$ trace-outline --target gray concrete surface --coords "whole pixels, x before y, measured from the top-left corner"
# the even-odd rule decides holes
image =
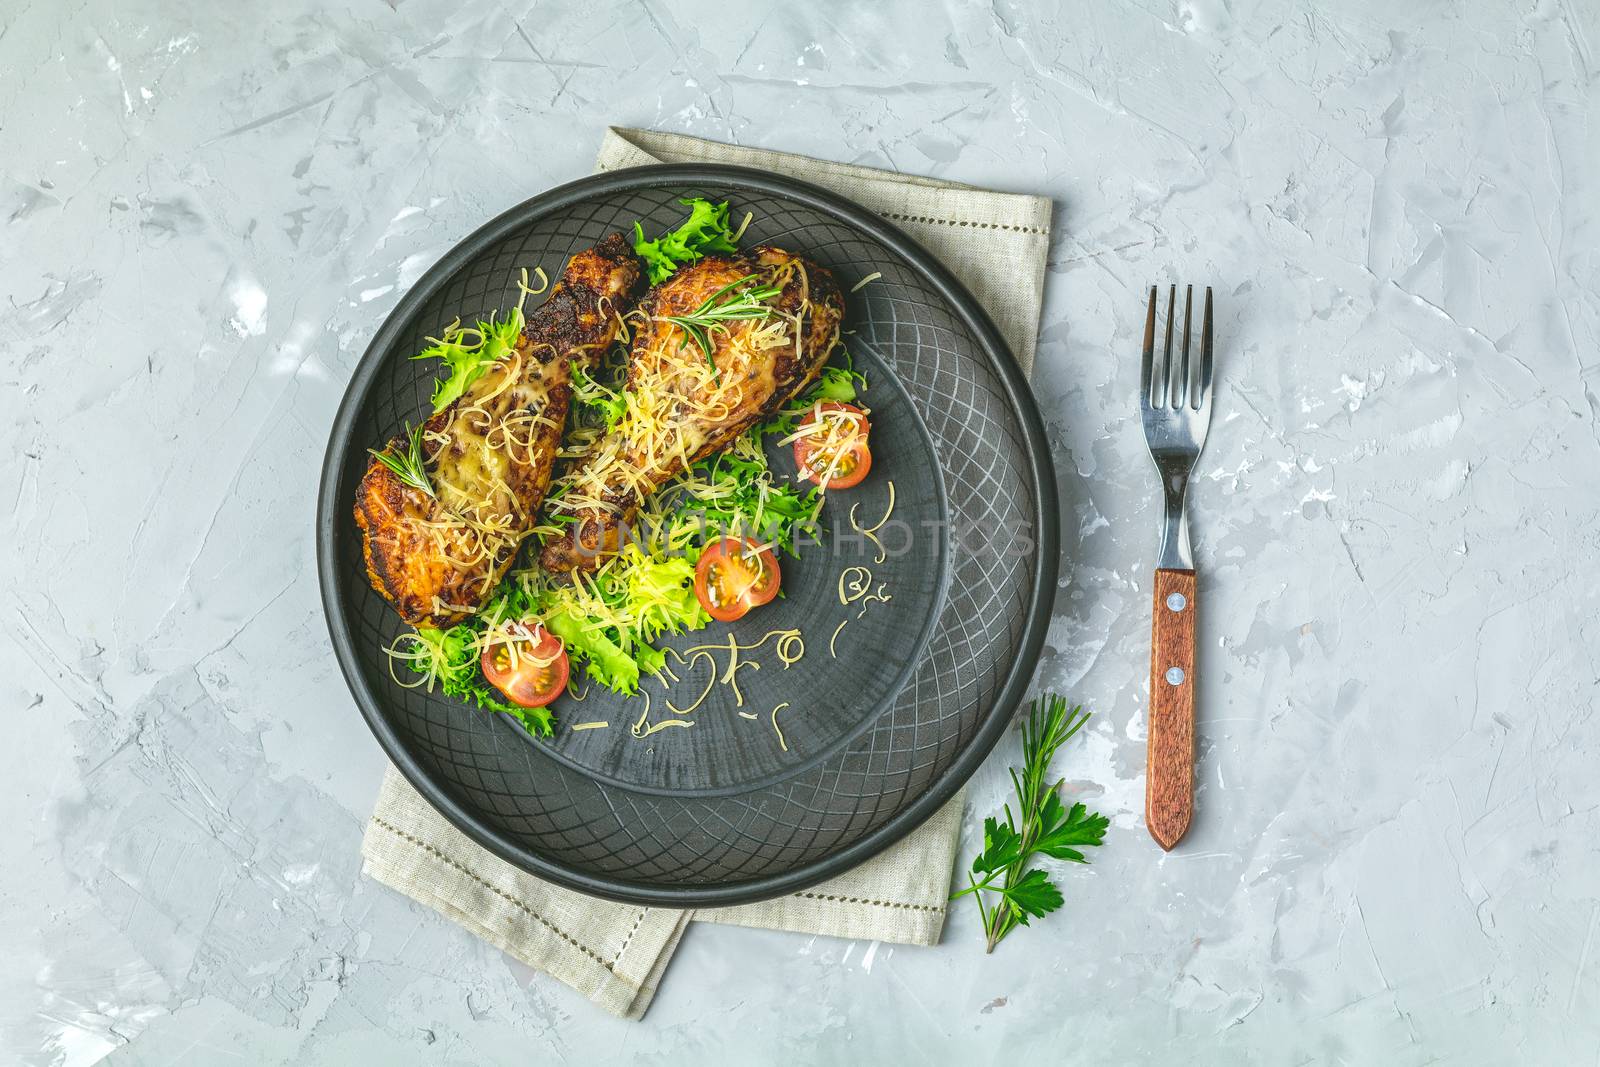
[[[36,1064],[645,1062],[1018,1062],[1382,1063],[1589,1063],[1600,1049],[1600,600],[1595,583],[1600,505],[1600,257],[1600,11],[1583,0],[1301,3],[1195,0],[1073,4],[640,5],[412,0],[254,4],[0,0],[0,503],[3,507],[0,782],[0,1062]],[[418,272],[487,216],[588,169],[605,123],[648,125],[1058,198],[1037,390],[1057,446],[1069,563],[1038,684],[1063,689],[1097,713],[1061,767],[1115,822],[1095,866],[1065,874],[1069,908],[984,957],[973,912],[957,910],[938,949],[914,950],[716,927],[691,930],[646,1021],[623,1024],[358,875],[357,841],[383,766],[327,650],[311,552],[312,495],[328,423],[364,342]],[[1184,847],[1163,857],[1141,828],[1144,682],[1155,491],[1132,405],[1142,286],[1166,278],[1213,283],[1219,290],[1220,408],[1195,502],[1204,627],[1199,822]],[[977,779],[967,829],[1002,797],[1003,758]]]

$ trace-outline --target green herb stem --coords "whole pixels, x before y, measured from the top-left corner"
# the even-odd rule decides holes
[[[766,303],[783,291],[777,286],[749,286],[755,275],[750,273],[716,291],[694,311],[688,314],[664,316],[664,320],[679,327],[686,334],[680,348],[693,341],[699,346],[715,374],[714,346],[710,335],[716,332],[727,332],[729,322],[767,319],[773,311]],[[747,287],[736,293],[732,291],[741,286]]]
[[[423,425],[407,428],[408,445],[404,453],[394,453],[392,444],[381,451],[369,449],[369,453],[392,472],[404,485],[418,490],[433,498],[435,493],[427,474],[421,439]]]
[[[1090,716],[1079,707],[1068,708],[1065,698],[1054,694],[1033,700],[1022,728],[1023,767],[1009,771],[1018,807],[1014,814],[1009,803],[1003,807],[1004,819],[988,818],[984,825],[984,848],[973,861],[967,887],[952,894],[951,899],[972,895],[978,905],[988,953],[1017,926],[1061,908],[1063,896],[1044,870],[1030,865],[1037,856],[1082,863],[1087,861],[1080,848],[1101,845],[1109,821],[1098,813],[1088,813],[1080,802],[1067,809],[1061,801],[1062,780],[1048,781],[1050,764],[1058,749],[1087,723]],[[984,893],[996,898],[986,908]]]

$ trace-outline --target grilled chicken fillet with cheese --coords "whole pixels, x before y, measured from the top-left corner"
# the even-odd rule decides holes
[[[567,489],[548,507],[554,516],[571,519],[566,535],[546,543],[539,560],[548,572],[590,571],[618,548],[620,537],[648,495],[695,462],[719,451],[813,383],[837,342],[844,300],[831,274],[823,267],[782,249],[763,246],[735,256],[711,256],[679,270],[644,296],[636,313],[625,392],[626,410],[621,423],[592,450],[563,482]],[[745,307],[758,306],[752,317],[727,320],[701,330],[712,350],[708,354],[673,316],[705,319],[705,312],[738,304],[742,293]]]
[[[529,313],[523,332],[510,354],[488,367],[459,399],[424,422],[421,443],[431,494],[403,483],[391,469],[373,458],[360,484],[354,517],[362,533],[369,580],[409,624],[447,628],[479,609],[509,568],[543,501],[567,416],[572,363],[590,361],[615,340],[641,280],[640,263],[622,235],[612,235],[591,249],[574,255],[545,303]],[[388,443],[391,454],[404,455],[409,442],[399,437]]]

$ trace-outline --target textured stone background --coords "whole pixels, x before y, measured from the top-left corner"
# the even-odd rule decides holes
[[[639,5],[413,0],[250,4],[0,1],[1,556],[0,1061],[49,1064],[589,1062],[604,1049],[640,1062],[1006,1060],[1034,1048],[1084,1062],[1593,1063],[1600,1048],[1600,599],[1594,585],[1600,507],[1598,10],[1589,0],[1073,3],[1051,15],[1040,4]],[[1071,908],[984,958],[972,912],[956,911],[939,949],[913,950],[723,928],[693,928],[644,1024],[621,1023],[358,875],[357,844],[383,765],[327,651],[311,555],[312,498],[327,425],[363,343],[418,272],[482,220],[538,190],[587,172],[606,122],[665,128],[1058,198],[1037,389],[1058,450],[1067,531],[1066,576],[1038,685],[1061,687],[1098,714],[1061,766],[1115,821],[1096,864],[1065,876]],[[1142,712],[1156,492],[1132,407],[1141,287],[1167,278],[1211,282],[1219,291],[1220,405],[1195,503],[1204,626],[1200,822],[1180,852],[1163,857],[1142,831]],[[1003,759],[978,778],[968,828],[1000,800]]]

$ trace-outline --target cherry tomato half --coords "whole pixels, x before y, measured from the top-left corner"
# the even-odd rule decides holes
[[[741,618],[753,608],[770,602],[778,595],[782,575],[776,557],[770,548],[762,548],[744,538],[725,538],[705,548],[696,569],[694,588],[698,601],[712,617],[719,621],[730,622]]]
[[[794,443],[794,457],[800,475],[829,489],[847,489],[859,484],[870,470],[872,457],[868,442],[870,424],[864,411],[853,405],[825,400],[801,420]]]
[[[538,623],[523,628],[527,636],[510,642],[498,642],[484,650],[481,660],[481,669],[486,679],[503,693],[509,701],[523,707],[542,707],[552,702],[566,688],[570,670],[568,657],[562,641]]]

